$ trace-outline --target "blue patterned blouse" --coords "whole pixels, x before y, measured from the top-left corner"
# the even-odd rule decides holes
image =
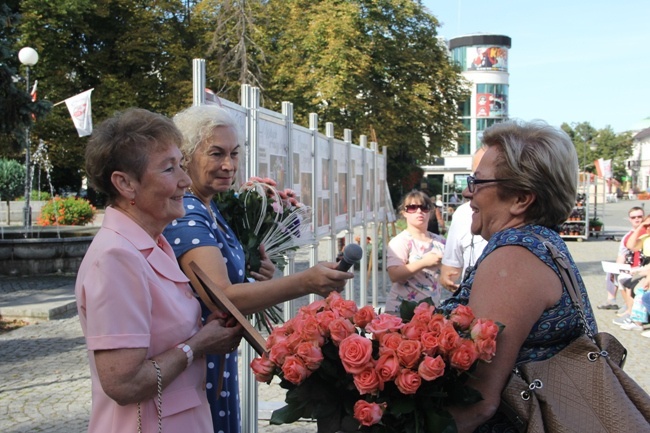
[[[543,242],[550,242],[567,258],[579,284],[579,288],[585,308],[585,315],[589,326],[594,334],[598,331],[593,313],[583,281],[565,243],[555,231],[538,225],[527,225],[523,227],[507,229],[497,233],[491,237],[475,267],[468,269],[468,274],[452,297],[442,303],[442,308],[448,312],[460,304],[467,305],[470,297],[476,269],[487,256],[499,247],[512,245],[525,247],[552,269],[560,277],[559,271],[550,253]],[[557,303],[545,311],[534,325],[519,352],[516,363],[520,364],[532,361],[538,361],[550,358],[583,333],[583,324],[578,312],[574,307],[563,280],[563,294]],[[504,433],[517,431],[504,415],[498,412],[492,419],[478,428],[475,433]],[[530,275],[529,279],[534,279],[535,275]]]

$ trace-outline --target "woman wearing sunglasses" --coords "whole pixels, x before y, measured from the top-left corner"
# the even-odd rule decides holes
[[[436,305],[440,302],[441,287],[439,283],[441,259],[443,255],[445,240],[442,236],[430,232],[426,229],[434,206],[429,197],[421,191],[412,191],[405,196],[397,209],[406,221],[408,227],[392,239],[388,245],[387,256],[387,271],[392,283],[391,289],[386,302],[386,313],[399,314],[400,303],[404,300],[417,301],[430,297]]]

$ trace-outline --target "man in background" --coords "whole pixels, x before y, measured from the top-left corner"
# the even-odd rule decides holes
[[[481,254],[487,242],[479,235],[472,235],[471,228],[472,216],[473,212],[468,201],[458,207],[453,214],[452,219],[447,236],[447,240],[442,261],[441,274],[439,281],[448,291],[455,291],[458,287],[459,283],[466,273],[468,267],[473,266]],[[476,170],[485,151],[483,148],[478,148],[474,155],[472,163],[472,173]]]

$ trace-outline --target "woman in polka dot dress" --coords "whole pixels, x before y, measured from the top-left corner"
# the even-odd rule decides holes
[[[215,106],[193,106],[174,116],[174,121],[184,135],[184,141],[181,150],[185,159],[185,168],[193,183],[183,198],[186,213],[184,217],[175,220],[165,229],[164,234],[171,244],[182,269],[187,273],[192,260],[199,265],[213,282],[222,289],[237,308],[245,315],[261,311],[271,306],[312,293],[326,297],[331,290],[341,291],[353,274],[335,270],[336,263],[322,263],[299,273],[271,280],[275,269],[271,262],[266,258],[259,273],[250,272],[257,282],[244,282],[245,264],[242,246],[212,200],[216,193],[227,191],[236,179],[240,147],[235,124],[226,110]],[[240,410],[238,390],[237,357],[236,350],[222,358],[218,356],[208,358],[206,389],[211,408],[215,433],[240,433]],[[202,304],[204,318],[208,313],[206,306]]]

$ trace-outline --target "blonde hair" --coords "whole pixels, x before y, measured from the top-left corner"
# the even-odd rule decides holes
[[[578,159],[575,147],[569,137],[565,132],[542,121],[525,122],[513,120],[496,124],[485,130],[482,138],[483,146],[498,148],[499,154],[496,160],[495,174],[497,178],[510,179],[497,185],[498,193],[503,198],[514,195],[519,192],[534,193],[536,198],[527,211],[526,217],[527,222],[549,227],[553,227],[565,221],[574,206],[577,193],[578,169]]]

